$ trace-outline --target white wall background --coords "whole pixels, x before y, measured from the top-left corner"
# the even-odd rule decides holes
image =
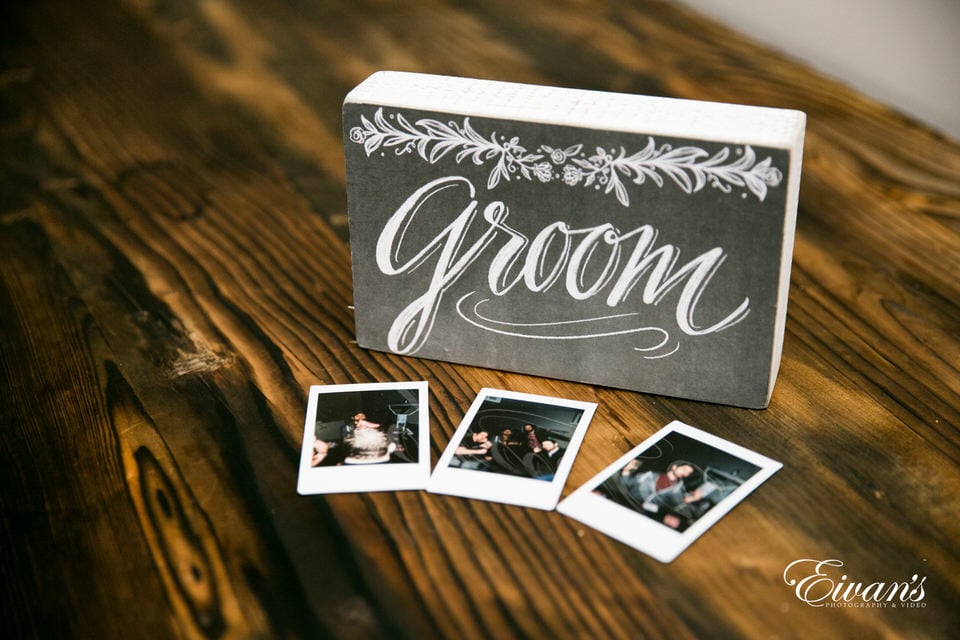
[[[960,0],[679,0],[685,4],[852,87],[960,141]]]

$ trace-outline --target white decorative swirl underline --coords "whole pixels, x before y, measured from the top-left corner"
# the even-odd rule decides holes
[[[470,292],[461,297],[457,302],[456,311],[463,320],[474,326],[487,331],[508,336],[542,340],[575,340],[654,332],[663,335],[662,340],[654,346],[645,348],[635,347],[634,350],[644,352],[654,351],[665,345],[670,337],[667,331],[659,327],[635,327],[627,329],[595,333],[570,335],[544,335],[533,333],[500,329],[490,325],[496,325],[520,328],[553,327],[590,324],[605,321],[636,317],[640,313],[615,314],[615,315],[564,321],[529,323],[517,323],[498,320],[484,316],[479,311],[479,307],[491,299],[485,298],[472,303],[472,308],[468,309],[472,316],[463,310],[470,297],[474,296],[477,292]]]
[[[675,353],[679,350],[680,346],[679,341],[671,351],[658,355],[653,356],[649,356],[645,355],[644,358],[649,360],[666,358]],[[634,348],[635,351],[648,351],[649,349]]]

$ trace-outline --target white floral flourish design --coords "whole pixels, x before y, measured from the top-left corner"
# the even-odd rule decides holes
[[[457,164],[468,159],[478,166],[493,162],[487,184],[490,189],[513,176],[545,183],[558,180],[569,186],[593,187],[613,194],[624,207],[629,205],[627,182],[641,186],[649,179],[659,187],[664,187],[665,175],[686,193],[695,193],[708,185],[730,194],[734,187],[744,188],[763,202],[769,187],[779,186],[783,178],[782,172],[773,166],[770,156],[758,162],[754,151],[748,144],[735,150],[732,162],[730,147],[724,147],[711,156],[709,152],[694,146],[671,147],[668,143],[658,146],[651,136],[643,150],[630,154],[621,146],[619,152],[596,147],[594,154],[587,156],[581,143],[561,149],[541,144],[533,154],[522,146],[518,137],[507,138],[494,132],[485,138],[472,127],[468,117],[461,124],[451,121],[444,123],[434,119],[421,119],[412,124],[399,113],[385,115],[380,107],[371,120],[361,114],[361,125],[352,127],[348,135],[352,142],[363,145],[368,156],[382,147],[394,149],[397,156],[415,152],[432,165],[454,150]]]

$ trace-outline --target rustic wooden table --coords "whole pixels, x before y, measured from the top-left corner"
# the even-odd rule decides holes
[[[4,637],[560,637],[958,637],[960,624],[960,145],[832,81],[676,6],[650,1],[331,2],[128,0],[85,3],[58,1],[5,3],[0,16],[0,186],[0,364],[0,567]],[[354,345],[340,110],[345,93],[371,72],[385,68],[792,108],[809,114],[783,365],[771,405],[764,411],[738,409],[370,352]],[[556,513],[416,492],[300,497],[294,492],[307,390],[310,384],[423,379],[430,382],[434,462],[479,388],[489,386],[600,403],[564,493],[676,417],[784,462],[784,468],[668,566]],[[787,564],[802,559],[841,559],[848,582],[923,581],[923,597],[913,608],[811,607],[782,578]]]

